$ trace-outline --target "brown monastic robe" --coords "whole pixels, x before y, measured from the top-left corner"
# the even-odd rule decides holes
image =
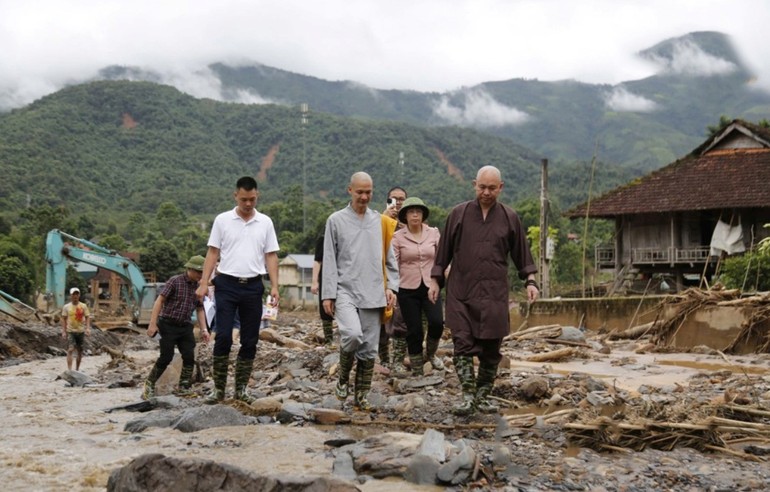
[[[517,214],[509,207],[497,202],[490,208],[485,221],[477,199],[457,205],[448,216],[438,249],[437,257],[431,275],[443,285],[445,269],[451,265],[451,270],[446,281],[446,324],[452,332],[453,336],[470,334],[476,339],[501,339],[510,333],[508,296],[509,292],[507,257],[512,259],[521,279],[537,271],[527,242],[526,233]]]

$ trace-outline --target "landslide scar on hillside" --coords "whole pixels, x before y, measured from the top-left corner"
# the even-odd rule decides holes
[[[259,171],[257,175],[257,180],[261,182],[266,180],[267,171],[271,168],[275,160],[275,157],[279,150],[281,144],[276,144],[270,148],[268,152],[262,160]]]
[[[446,166],[448,174],[456,178],[461,181],[464,181],[461,171],[454,165],[451,162],[441,150],[437,148],[433,148],[440,161]]]

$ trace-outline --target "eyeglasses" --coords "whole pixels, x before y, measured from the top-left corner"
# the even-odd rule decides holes
[[[406,199],[407,198],[391,197],[389,198],[392,199],[399,203],[403,203]]]

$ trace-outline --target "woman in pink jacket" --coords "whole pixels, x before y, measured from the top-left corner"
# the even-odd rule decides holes
[[[439,230],[424,223],[429,214],[429,210],[422,200],[416,197],[410,197],[405,200],[399,213],[399,220],[406,225],[395,233],[392,240],[392,245],[399,267],[399,280],[398,303],[407,328],[407,343],[411,368],[414,375],[423,375],[423,363],[428,360],[435,370],[444,370],[442,360],[435,355],[444,329],[442,305],[440,296],[434,303],[429,300],[430,273],[434,263],[440,237]],[[425,356],[423,354],[423,338],[422,313],[427,317],[428,327]]]

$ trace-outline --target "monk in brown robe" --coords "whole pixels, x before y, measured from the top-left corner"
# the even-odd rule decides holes
[[[500,409],[487,398],[493,388],[499,362],[503,359],[500,351],[502,340],[510,332],[508,296],[509,292],[507,256],[511,258],[521,279],[525,279],[528,302],[536,300],[539,292],[535,277],[537,271],[526,238],[526,233],[517,214],[509,207],[497,201],[503,186],[500,171],[491,165],[480,168],[473,183],[477,199],[456,205],[448,216],[438,249],[429,292],[429,299],[436,299],[440,288],[446,280],[446,325],[450,328],[454,345],[454,365],[463,390],[463,402],[452,410],[459,415],[469,415],[477,410],[492,414]],[[474,373],[474,356],[479,358],[478,377]],[[451,273],[445,279],[445,272],[451,265]]]

